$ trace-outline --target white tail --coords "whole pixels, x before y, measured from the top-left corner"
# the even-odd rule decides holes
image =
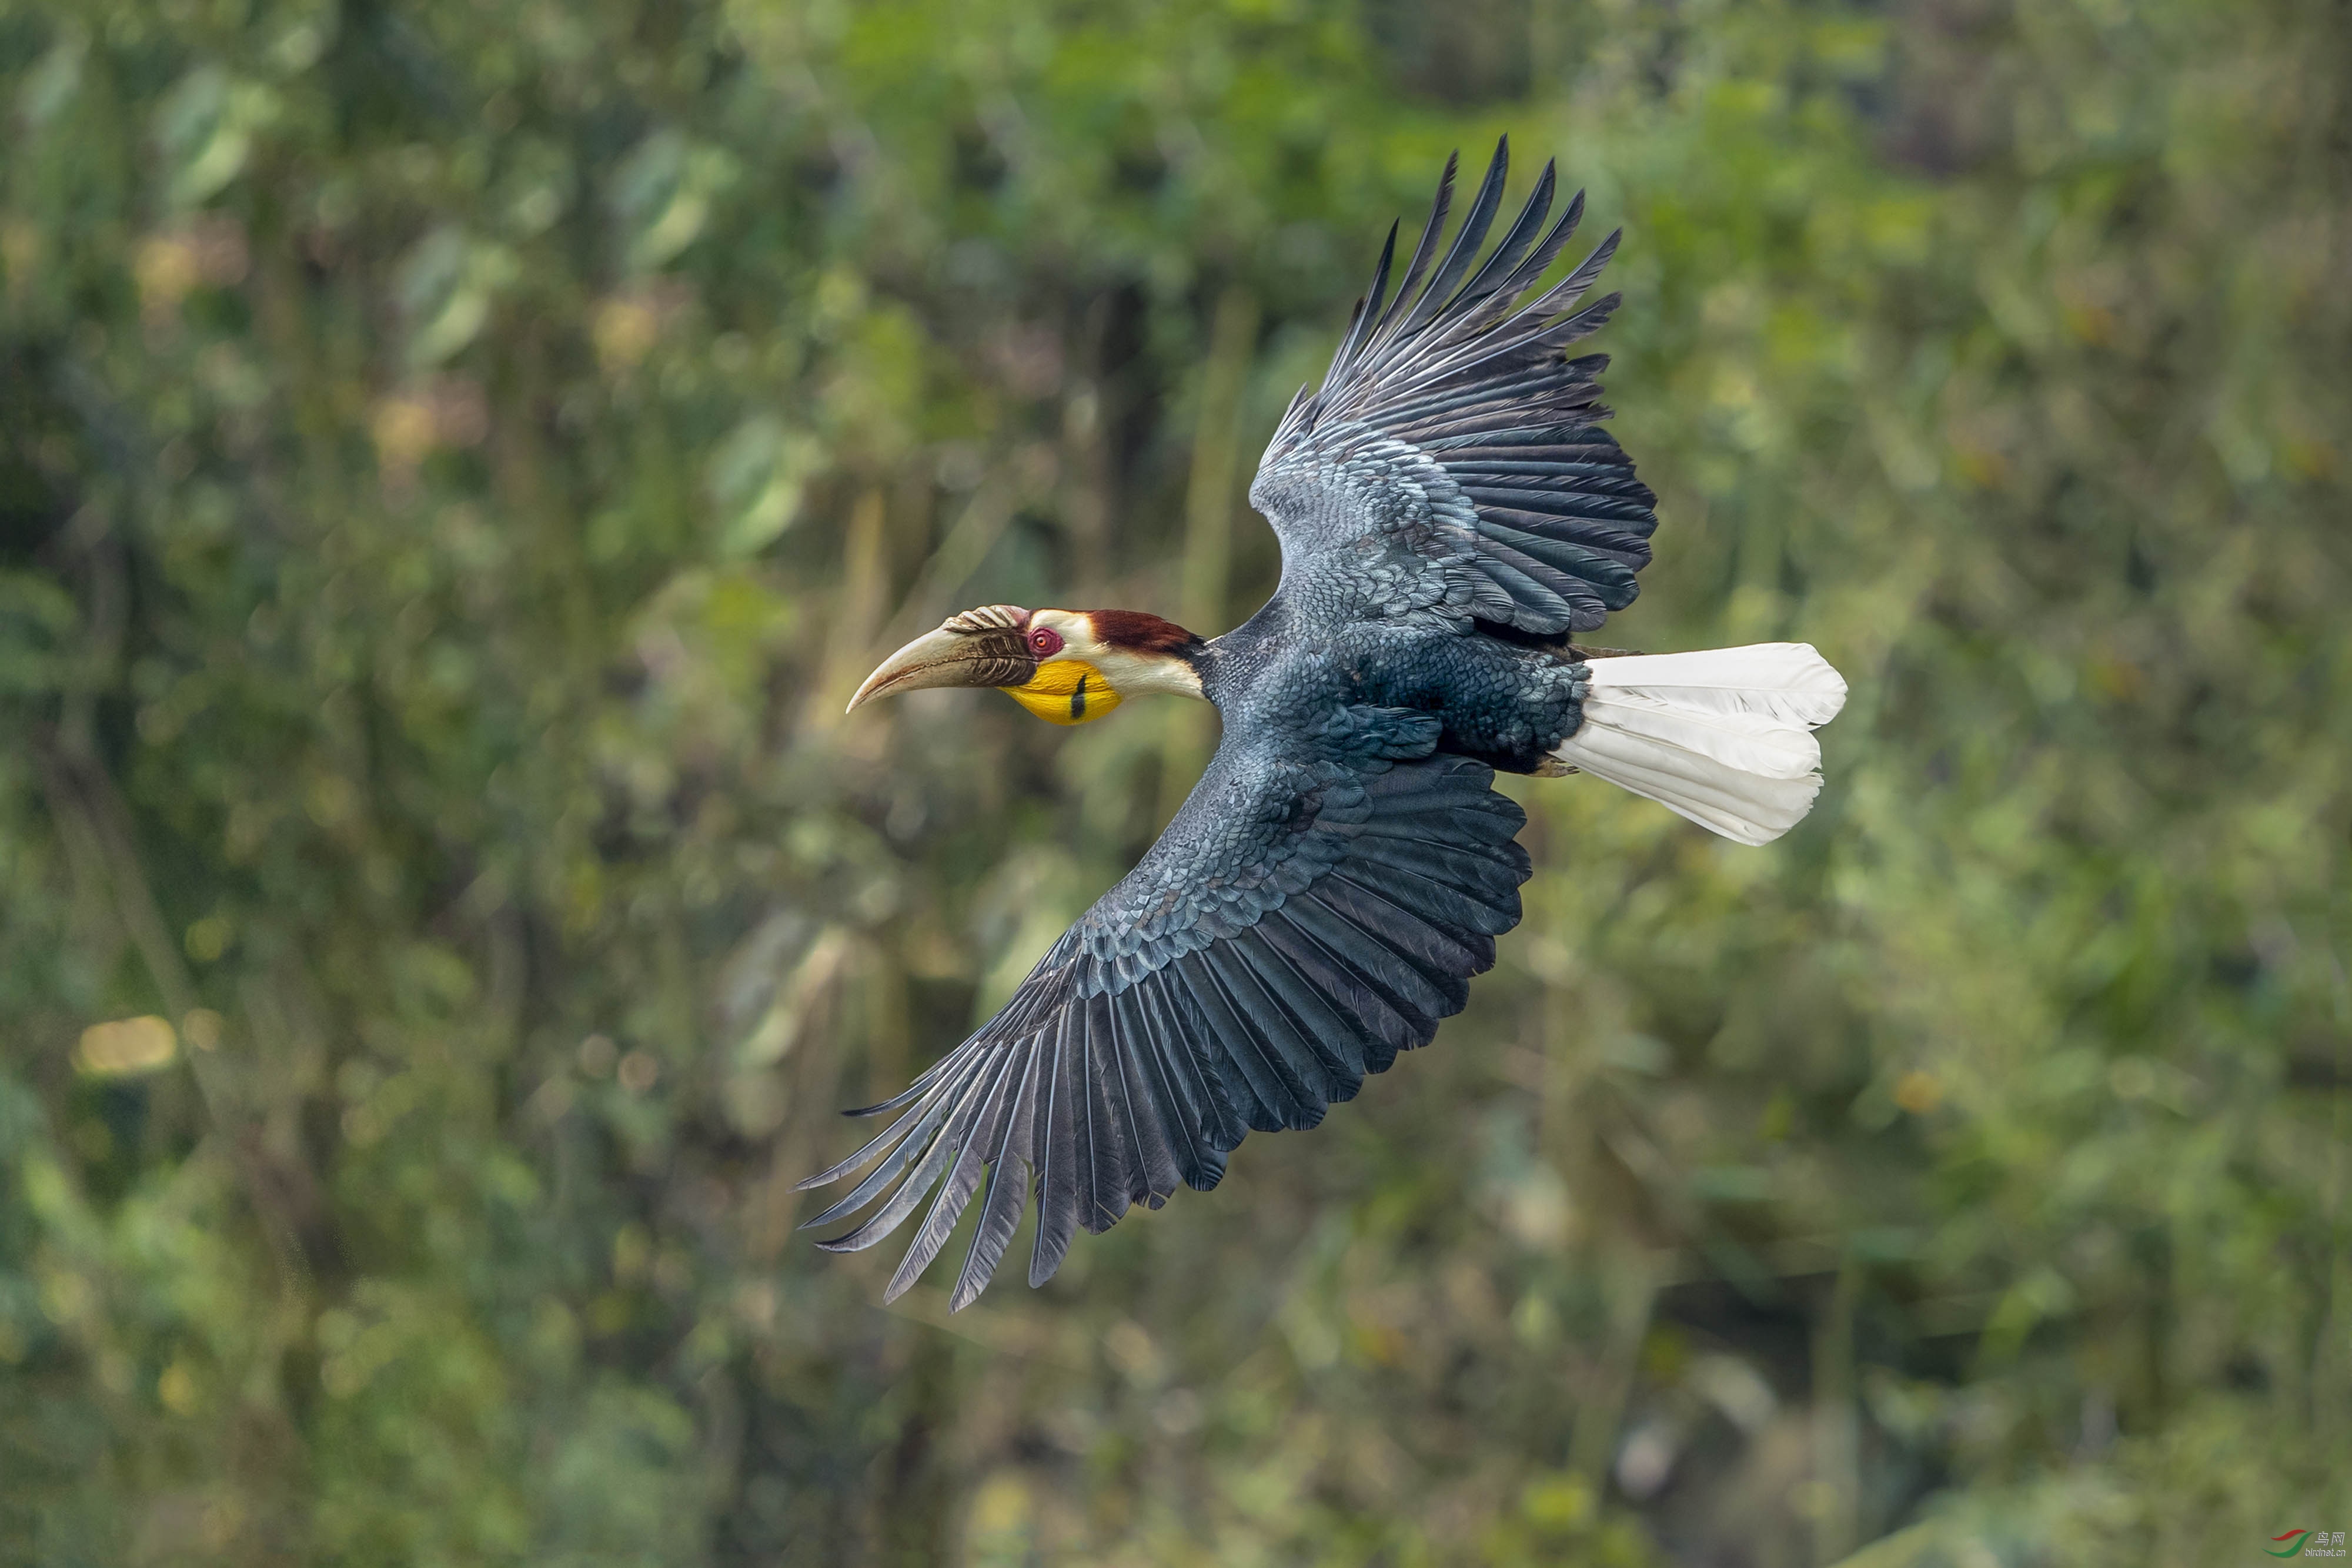
[[[1719,834],[1747,844],[1766,844],[1806,816],[1822,784],[1819,743],[1811,732],[1840,713],[1848,691],[1843,678],[1809,644],[1781,643],[1675,654],[1608,657],[1590,661],[1591,683],[1579,729],[1551,753],[1559,760],[1654,800]]]

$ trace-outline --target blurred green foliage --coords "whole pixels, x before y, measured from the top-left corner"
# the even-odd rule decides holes
[[[2284,1528],[2352,1527],[2352,540],[2350,18],[2322,0],[1914,0],[1899,5],[961,0],[0,0],[0,1561],[14,1563],[1244,1563],[2208,1564],[2246,1560]],[[1123,604],[1230,625],[1271,586],[1273,546],[1240,497],[1274,413],[1320,367],[1391,215],[1418,214],[1444,152],[1507,131],[1627,228],[1611,387],[1664,519],[1646,595],[1610,636],[1651,650],[1803,637],[1851,676],[1820,810],[1782,845],[1747,852],[1585,780],[1529,783],[1528,918],[1466,1014],[1311,1135],[1252,1138],[1223,1186],[1082,1242],[1045,1291],[1008,1281],[951,1321],[938,1284],[879,1310],[883,1258],[814,1254],[791,1184],[849,1146],[835,1108],[892,1092],[992,1004],[1181,798],[1205,733],[1148,704],[1073,734],[966,693],[837,716],[878,653],[965,603]]]

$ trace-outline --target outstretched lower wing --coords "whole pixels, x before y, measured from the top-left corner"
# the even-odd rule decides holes
[[[1284,593],[1310,614],[1391,616],[1423,612],[1548,640],[1592,630],[1637,595],[1636,572],[1650,560],[1654,497],[1601,422],[1599,379],[1607,356],[1566,357],[1567,347],[1600,329],[1621,301],[1615,293],[1578,309],[1619,242],[1614,233],[1564,278],[1523,304],[1572,236],[1584,207],[1581,192],[1547,232],[1556,175],[1548,163],[1525,209],[1482,266],[1478,256],[1497,212],[1509,157],[1502,142],[1453,244],[1431,270],[1450,204],[1455,162],[1450,158],[1430,217],[1392,302],[1386,297],[1397,236],[1392,229],[1372,282],[1319,390],[1300,389],[1262,460],[1250,498],[1272,520],[1284,548]]]
[[[873,1216],[824,1247],[861,1250],[892,1233],[938,1188],[886,1296],[895,1299],[929,1265],[987,1176],[979,1224],[950,1303],[964,1306],[989,1282],[1033,1192],[1040,1212],[1029,1277],[1035,1285],[1055,1272],[1076,1228],[1103,1231],[1136,1202],[1158,1207],[1180,1183],[1211,1188],[1248,1129],[1307,1128],[1465,1004],[1468,978],[1492,966],[1495,936],[1516,925],[1529,859],[1514,840],[1525,814],[1490,789],[1491,769],[1464,758],[1428,755],[1436,726],[1423,715],[1358,707],[1285,757],[1228,741],[1153,849],[1056,943],[1000,1013],[878,1113],[898,1113],[880,1137],[804,1187],[865,1176],[810,1225],[832,1224],[880,1199]]]

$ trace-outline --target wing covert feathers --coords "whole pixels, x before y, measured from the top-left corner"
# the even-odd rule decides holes
[[[1135,947],[1137,884],[1151,857],[1066,935],[1000,1013],[925,1076],[881,1136],[804,1186],[866,1175],[809,1225],[831,1225],[878,1202],[865,1223],[821,1245],[838,1251],[866,1249],[907,1222],[928,1192],[937,1191],[885,1296],[895,1300],[933,1262],[975,1197],[981,1211],[950,1302],[960,1309],[983,1290],[1010,1244],[1028,1200],[1039,1210],[1028,1276],[1040,1284],[1057,1269],[1076,1230],[1104,1231],[1136,1203],[1157,1207],[1181,1185],[1212,1188],[1247,1131],[1310,1127],[1465,1004],[1468,978],[1493,965],[1495,936],[1516,925],[1528,859],[1514,840],[1524,813],[1488,788],[1492,770],[1468,758],[1445,756],[1318,776],[1314,788],[1265,802],[1270,817],[1301,824],[1279,865],[1310,865],[1252,914],[1220,905],[1213,939]],[[1201,789],[1230,802],[1215,764]],[[1134,949],[1114,963],[1092,951],[1103,944]],[[1257,874],[1225,868],[1224,881]]]
[[[1453,242],[1432,270],[1450,204],[1455,161],[1450,158],[1432,211],[1393,301],[1382,305],[1394,252],[1393,232],[1321,387],[1293,401],[1265,456],[1252,497],[1275,521],[1286,552],[1331,549],[1368,531],[1419,525],[1417,544],[1451,570],[1476,575],[1446,596],[1469,617],[1549,639],[1595,629],[1639,592],[1635,573],[1650,560],[1654,498],[1601,423],[1610,412],[1598,402],[1606,356],[1567,357],[1568,347],[1601,329],[1620,302],[1616,294],[1582,305],[1620,239],[1614,233],[1557,284],[1528,298],[1572,237],[1584,210],[1581,192],[1547,231],[1557,176],[1548,162],[1523,210],[1482,266],[1477,255],[1496,216],[1508,162],[1507,140],[1498,149]],[[1385,486],[1423,496],[1417,517],[1387,516],[1358,492],[1332,509],[1300,505],[1300,486],[1330,488],[1335,475],[1360,474],[1369,463]],[[1354,523],[1328,521],[1333,509]]]

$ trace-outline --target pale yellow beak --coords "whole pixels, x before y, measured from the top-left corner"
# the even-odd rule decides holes
[[[951,624],[915,639],[895,653],[869,675],[847,705],[850,712],[875,697],[923,688],[1016,686],[1028,683],[1038,665],[1019,626],[983,625],[966,629]]]

